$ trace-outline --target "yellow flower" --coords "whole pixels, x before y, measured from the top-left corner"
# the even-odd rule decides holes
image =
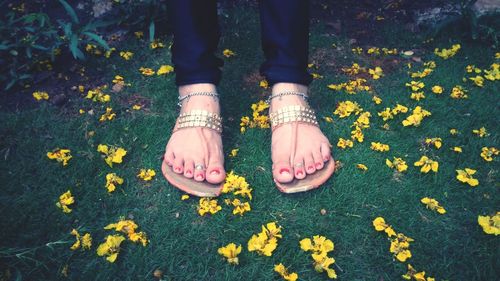
[[[190,196],[186,194],[184,194],[181,196],[181,200],[184,201],[190,198]]]
[[[431,116],[430,112],[424,109],[419,106],[416,106],[411,115],[409,115],[406,119],[402,121],[403,126],[414,126],[416,127],[420,125],[422,120],[426,117]]]
[[[425,98],[424,92],[413,92],[410,97],[411,99],[419,101],[422,99],[426,99]]]
[[[489,217],[491,216],[478,216],[478,223],[486,234],[490,234],[495,235],[495,236],[500,235],[500,212],[497,212],[496,215]]]
[[[87,99],[91,99],[92,101],[97,102],[105,103],[110,101],[110,97],[108,94],[104,94],[102,91],[108,87],[106,86],[102,86],[90,90],[89,89],[85,98]]]
[[[149,242],[147,238],[146,233],[142,232],[135,232],[138,227],[138,226],[134,221],[130,220],[123,220],[123,219],[115,223],[109,224],[103,228],[107,230],[112,229],[116,231],[121,232],[125,234],[127,234],[129,240],[133,242],[140,243],[144,246],[146,246],[148,242]]]
[[[373,96],[372,100],[376,105],[377,103],[377,105],[382,103],[382,99],[379,97],[375,95],[376,96]]]
[[[328,257],[325,252],[322,254],[316,255],[312,255],[314,262],[314,267],[316,271],[320,273],[325,271],[330,279],[336,279],[337,277],[335,270],[329,267],[335,262],[334,258]]]
[[[151,76],[155,74],[155,71],[153,69],[149,68],[140,67],[139,70],[144,76]]]
[[[340,118],[344,118],[350,116],[353,112],[356,116],[364,110],[355,102],[349,101],[344,101],[338,103],[337,107],[333,113],[334,115],[338,115]]]
[[[76,229],[74,229],[71,231],[71,235],[74,235],[76,240],[75,240],[74,244],[70,247],[71,250],[75,250],[80,248],[81,246],[82,250],[87,250],[91,248],[92,242],[92,238],[90,234],[91,233],[87,233],[82,236],[80,236],[80,235]]]
[[[454,128],[451,128],[453,129],[449,129],[451,130],[449,131],[451,135],[457,135],[458,134],[458,130]]]
[[[409,265],[408,263],[408,269],[406,274],[402,275],[402,278],[406,280],[410,280],[413,279],[416,281],[435,281],[435,278],[427,277],[425,277],[425,273],[424,271],[420,272],[417,272],[410,263]]]
[[[152,40],[154,41],[150,43],[150,48],[152,49],[163,48],[165,47],[164,43],[163,43],[157,39],[154,39],[156,40]]]
[[[97,150],[99,152],[105,155],[105,161],[111,168],[114,162],[115,163],[122,163],[123,156],[124,157],[127,153],[128,152],[124,149],[119,147],[113,147],[115,146],[107,147],[109,146],[103,144],[99,144]]]
[[[361,170],[366,171],[368,170],[368,167],[366,165],[362,164],[356,164],[356,167]]]
[[[411,72],[410,74],[411,78],[422,78],[426,77],[433,72],[433,69],[431,68],[424,68],[424,70],[415,72]]]
[[[225,49],[224,51],[223,49],[223,56],[224,56],[228,58],[236,55],[233,51],[229,49]]]
[[[70,190],[69,190],[61,195],[60,196],[58,201],[56,204],[57,207],[61,209],[64,213],[68,213],[72,212],[72,208],[71,210],[68,206],[74,204],[75,200],[73,196],[72,195]]]
[[[216,213],[222,209],[223,208],[219,205],[218,204],[216,199],[204,198],[200,198],[199,202],[198,211],[199,215],[202,216],[206,214],[207,213],[214,214]]]
[[[236,246],[236,244],[232,243],[230,243],[225,246],[218,249],[218,253],[223,256],[227,259],[228,263],[233,264],[239,264],[239,260],[237,256],[241,253],[242,247],[241,245]]]
[[[426,156],[422,156],[418,161],[413,164],[418,167],[422,167],[420,171],[423,173],[427,173],[432,170],[432,171],[436,173],[438,170],[439,166],[438,162],[431,159]]]
[[[481,138],[489,135],[485,127],[481,127],[480,129],[473,129],[473,131],[472,132],[478,136],[481,137]]]
[[[344,149],[348,147],[353,147],[353,142],[351,140],[347,139],[339,138],[337,145],[337,147]]]
[[[446,210],[441,206],[440,206],[438,201],[432,198],[426,197],[425,197],[421,199],[421,202],[426,205],[426,208],[437,211],[440,214],[445,214],[446,212]]]
[[[327,117],[323,117],[326,122],[331,123],[333,122],[333,118],[332,117],[326,116]]]
[[[294,272],[290,273],[288,271],[282,263],[280,263],[275,265],[274,270],[276,272],[285,280],[290,281],[296,281],[298,278],[298,274]]]
[[[318,254],[325,253],[325,254],[334,250],[334,243],[330,240],[325,237],[326,236],[315,235],[312,240],[309,238],[305,238],[300,241],[300,248],[305,251],[310,251],[314,254]]]
[[[453,86],[450,96],[451,97],[455,99],[466,99],[468,98],[467,91],[460,86],[458,85],[454,87]]]
[[[231,205],[234,207],[233,212],[234,216],[235,215],[239,214],[241,216],[246,212],[251,210],[250,204],[247,202],[242,202],[238,199],[236,198],[231,201],[230,199],[226,199],[227,201],[225,202],[229,205]]]
[[[103,122],[107,120],[109,121],[114,119],[116,117],[116,113],[114,113],[112,108],[108,107],[106,108],[106,112],[100,116],[99,121],[99,122]]]
[[[401,233],[398,233],[396,237],[392,238],[390,248],[390,252],[393,253],[397,260],[401,262],[405,262],[407,259],[412,257],[412,255],[409,249],[410,243],[414,241],[413,239],[408,237]]]
[[[132,107],[133,110],[139,110],[143,107],[142,106],[138,104],[134,104]]]
[[[123,178],[120,177],[115,174],[117,173],[108,173],[106,176],[106,187],[108,192],[111,193],[116,189],[116,185],[120,185],[124,182]]]
[[[238,153],[239,149],[240,148],[234,148],[236,149],[232,149],[229,155],[229,157],[236,157]]]
[[[425,140],[425,144],[428,145],[434,145],[438,150],[442,145],[442,139],[437,137],[435,138],[426,138]]]
[[[141,39],[144,35],[144,32],[142,31],[138,31],[134,32],[134,34],[137,39]]]
[[[391,150],[388,144],[384,144],[379,142],[371,142],[371,146],[370,148],[375,151],[384,152]]]
[[[49,96],[47,92],[43,91],[36,91],[32,94],[34,98],[34,99],[38,101],[43,100],[48,100],[49,98]]]
[[[161,75],[168,74],[174,71],[174,68],[170,65],[161,65],[159,69],[158,69],[156,73],[157,75]]]
[[[154,170],[150,169],[140,169],[140,171],[138,175],[137,173],[137,177],[145,181],[150,181],[154,178],[156,174]]]
[[[496,63],[493,63],[488,70],[484,70],[485,75],[484,76],[487,80],[494,81],[500,80],[500,64]]]
[[[240,124],[241,128],[240,129],[242,133],[246,131],[246,127],[253,128],[270,128],[270,123],[267,114],[261,114],[262,112],[268,108],[269,108],[269,105],[265,102],[261,100],[261,101],[258,102],[251,105],[251,108],[253,112],[252,115],[252,119],[251,119],[247,116],[242,117],[241,120]]]
[[[233,172],[235,171],[230,171],[226,176],[226,178],[223,186],[222,193],[225,193],[234,192],[235,195],[239,195],[243,197],[249,198],[251,201],[252,197],[251,192],[252,190],[244,177],[238,175]]]
[[[314,80],[315,79],[322,79],[323,77],[323,76],[317,73],[313,73],[311,74]]]
[[[109,235],[106,237],[106,241],[99,245],[97,249],[97,254],[100,256],[107,256],[106,259],[107,261],[112,263],[115,262],[117,257],[120,250],[120,245],[125,239],[123,236],[119,235]]]
[[[386,164],[389,168],[393,168],[397,170],[398,172],[402,172],[406,171],[408,167],[405,161],[401,158],[399,158],[393,157],[393,161],[391,161],[388,159],[386,159]]]
[[[387,235],[389,237],[396,236],[396,234],[393,228],[385,222],[385,219],[381,217],[378,217],[374,219],[372,223],[376,231],[384,231]]]
[[[476,77],[470,77],[469,79],[473,81],[474,82],[476,86],[481,87],[485,86],[484,85],[484,78],[481,76],[477,75]]]
[[[409,83],[404,84],[408,87],[410,87],[413,92],[419,91],[419,90],[424,88],[425,86],[425,84],[423,82],[419,81],[412,81]]]
[[[456,178],[461,182],[466,183],[473,187],[478,185],[479,183],[479,181],[477,179],[473,178],[473,176],[476,172],[476,170],[468,168],[463,169],[465,170],[456,170],[457,174]]]
[[[252,235],[248,243],[247,247],[249,252],[256,251],[259,255],[271,256],[273,251],[276,249],[277,245],[278,238],[282,238],[281,231],[281,227],[277,226],[275,222],[271,222],[266,224],[266,226],[262,225],[262,230],[260,233]]]
[[[485,161],[489,162],[493,161],[493,156],[496,156],[500,154],[500,150],[494,147],[483,147],[480,155]]]
[[[259,86],[265,89],[268,89],[269,87],[268,81],[264,79],[265,80],[262,80],[259,82]]]
[[[435,54],[440,57],[444,59],[447,59],[453,57],[458,51],[461,47],[460,44],[455,44],[449,49],[442,48],[444,49],[440,50],[437,48],[435,48],[434,53]]]
[[[371,76],[372,74],[372,78],[375,80],[376,80],[383,76],[383,72],[382,68],[381,68],[377,66],[373,69],[369,69],[368,71]]]
[[[436,85],[434,86],[433,86],[431,90],[432,90],[433,93],[438,94],[438,95],[443,93],[443,87]]]
[[[351,131],[351,139],[355,140],[361,143],[362,142],[364,141],[364,135],[360,127],[356,127],[355,130]]]
[[[457,153],[462,153],[463,152],[461,147],[456,146],[452,148],[452,152],[453,151]]]
[[[126,60],[130,60],[134,54],[133,52],[127,51],[122,51],[119,53],[120,57],[121,57]]]
[[[54,160],[54,158],[57,162],[62,163],[63,167],[67,165],[69,160],[72,158],[70,149],[62,149],[56,148],[58,149],[55,149],[51,152],[47,152],[47,157],[52,160]]]

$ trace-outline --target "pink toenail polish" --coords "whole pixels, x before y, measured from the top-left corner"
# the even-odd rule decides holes
[[[319,169],[323,166],[322,165],[321,163],[316,163],[316,168]]]
[[[180,172],[180,168],[178,167],[177,166],[174,170],[177,172]]]
[[[324,158],[324,160],[325,162],[329,160],[331,158],[328,156]]]
[[[280,169],[279,174],[287,173],[288,175],[290,173],[289,169],[285,168],[281,168],[283,169]]]
[[[202,175],[197,175],[197,179],[201,179],[199,180],[203,179],[203,176]]]
[[[314,167],[313,166],[309,166],[306,168],[310,171],[313,170]]]
[[[220,173],[220,171],[216,169],[213,170],[209,173],[212,175],[219,175]]]
[[[188,169],[186,172],[187,175],[190,175],[191,173],[190,169],[189,171]]]
[[[297,170],[297,176],[299,176],[303,175],[303,173],[300,169],[298,172]]]

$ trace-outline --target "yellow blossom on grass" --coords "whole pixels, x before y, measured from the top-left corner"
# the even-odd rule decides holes
[[[463,89],[463,87],[458,85],[454,87],[453,86],[450,96],[451,97],[455,99],[468,99],[467,90]]]
[[[492,63],[494,64],[491,64],[490,69],[486,70],[484,70],[485,76],[484,74],[484,78],[490,81],[496,81],[500,80],[500,64],[496,63]]]
[[[430,112],[424,109],[419,106],[416,106],[411,115],[409,115],[406,119],[402,121],[403,126],[407,127],[408,126],[414,126],[416,127],[420,125],[422,121],[425,117],[431,116]]]
[[[469,79],[473,81],[475,85],[479,87],[483,87],[484,85],[484,78],[481,76],[477,75],[476,77],[470,77]]]
[[[158,69],[156,73],[158,76],[161,75],[165,75],[170,73],[174,71],[174,68],[170,65],[161,65],[159,69]]]
[[[408,167],[405,161],[401,158],[393,157],[393,160],[386,159],[386,165],[390,168],[392,168],[398,171],[398,172],[402,172],[406,171]]]
[[[410,77],[413,78],[422,78],[426,77],[433,72],[433,69],[431,68],[425,68],[421,71],[414,72],[410,72]]]
[[[104,103],[109,102],[111,98],[109,94],[106,94],[102,91],[108,87],[106,86],[100,86],[102,87],[97,87],[93,89],[87,91],[86,99],[90,99],[95,102],[99,102]]]
[[[121,57],[126,60],[130,60],[134,54],[133,52],[127,51],[122,51],[119,53],[120,57]]]
[[[184,201],[189,199],[191,197],[187,194],[183,194],[181,197],[181,200]]]
[[[337,147],[344,149],[348,148],[348,147],[352,148],[353,146],[353,141],[352,141],[348,139],[339,138],[337,145]]]
[[[233,172],[235,171],[230,171],[226,176],[222,191],[222,193],[225,193],[234,192],[235,195],[239,195],[245,198],[249,198],[251,201],[252,197],[252,193],[251,195],[252,190],[244,177],[238,175]]]
[[[317,73],[313,73],[311,74],[314,80],[315,79],[322,79],[323,77],[323,76]]]
[[[473,176],[476,172],[476,170],[468,168],[463,169],[465,170],[456,170],[457,174],[456,178],[461,182],[466,183],[473,187],[478,185],[479,183],[479,181],[477,179],[473,178]]]
[[[278,273],[284,280],[291,281],[296,281],[298,278],[298,274],[294,272],[290,273],[282,263],[281,263],[274,265],[274,271]]]
[[[478,223],[486,234],[490,234],[495,235],[495,236],[500,235],[500,212],[498,212],[493,216],[478,216]]]
[[[402,278],[406,280],[412,280],[412,279],[416,281],[435,281],[435,278],[427,277],[425,277],[425,273],[424,271],[420,272],[417,272],[413,267],[411,264],[409,264],[407,265],[408,269],[406,274],[402,275]]]
[[[377,105],[382,103],[382,99],[379,97],[375,95],[375,96],[372,97],[372,101],[376,104],[377,104]]]
[[[264,79],[265,80],[262,80],[259,82],[259,86],[265,89],[268,89],[269,87],[268,81]]]
[[[444,59],[447,59],[453,57],[460,49],[461,48],[460,44],[453,44],[451,48],[447,49],[445,48],[441,49],[435,48],[434,53],[435,54],[440,57]]]
[[[362,164],[356,164],[356,167],[361,170],[366,171],[368,170],[368,167],[366,165]]]
[[[116,113],[114,113],[112,108],[108,107],[106,108],[106,112],[100,116],[99,121],[100,122],[108,121],[112,120],[116,117]]]
[[[420,81],[410,81],[410,83],[408,83],[404,84],[408,87],[410,87],[413,92],[419,91],[419,90],[424,88],[425,86],[426,85],[422,82]]]
[[[422,156],[418,161],[414,163],[415,166],[420,167],[421,167],[421,170],[419,170],[423,173],[427,173],[432,170],[432,171],[436,173],[437,172],[439,167],[439,163],[438,162],[431,159],[426,156]]]
[[[142,75],[147,76],[151,76],[155,74],[155,71],[154,70],[150,68],[140,67],[139,70],[140,71]]]
[[[384,231],[387,235],[389,237],[396,236],[396,233],[392,227],[386,223],[384,218],[380,217],[378,217],[374,219],[372,223],[376,231]]]
[[[500,150],[494,147],[483,147],[480,155],[485,161],[489,162],[493,161],[493,156],[496,156],[500,154]]]
[[[382,68],[381,68],[377,66],[373,69],[369,69],[368,71],[371,76],[372,74],[372,78],[375,80],[376,80],[383,76],[384,75],[383,72]]]
[[[106,144],[99,144],[97,148],[97,151],[105,155],[105,161],[111,168],[113,164],[114,163],[122,163],[123,156],[124,157],[127,153],[128,152],[124,149],[119,147],[104,145]]]
[[[106,183],[105,187],[106,187],[108,192],[111,193],[115,191],[117,185],[119,185],[123,184],[124,180],[120,177],[115,174],[117,173],[108,173],[106,176]]]
[[[150,169],[140,169],[140,171],[138,175],[137,173],[137,177],[145,181],[150,181],[154,178],[156,174],[154,170]]]
[[[312,257],[314,261],[314,265],[315,271],[320,272],[318,273],[326,272],[329,278],[332,279],[336,279],[337,277],[335,270],[329,267],[335,262],[334,258],[328,257],[325,252],[324,254],[316,255],[312,255]]]
[[[450,134],[453,135],[453,136],[458,134],[458,130],[454,128],[453,128],[449,130]]]
[[[119,235],[109,235],[106,237],[106,241],[99,245],[97,249],[97,254],[100,256],[106,256],[106,260],[111,263],[115,262],[117,257],[120,250],[120,246],[121,244],[125,239],[123,236]]]
[[[247,247],[249,252],[256,251],[259,255],[271,256],[273,251],[276,249],[277,245],[278,238],[282,238],[281,231],[281,226],[277,226],[275,222],[271,222],[264,225],[266,226],[262,225],[262,231],[257,234],[253,234],[248,243]]]
[[[473,129],[472,132],[478,136],[481,137],[481,138],[489,135],[485,127],[482,127],[478,129]]]
[[[364,141],[364,135],[360,127],[356,127],[352,132],[351,130],[351,139],[355,140],[361,143],[362,142]]]
[[[61,149],[57,148],[50,152],[47,152],[47,157],[52,160],[56,160],[57,162],[62,163],[63,167],[67,165],[69,160],[72,158],[70,149]]]
[[[138,104],[134,104],[132,107],[133,110],[139,110],[143,107],[142,106]]]
[[[421,199],[421,201],[428,209],[433,210],[439,213],[440,214],[445,214],[446,212],[446,210],[441,206],[440,206],[438,201],[432,198],[426,197],[425,197]]]
[[[247,127],[250,128],[270,128],[269,118],[266,114],[262,114],[262,112],[269,108],[269,105],[262,100],[258,102],[251,105],[252,113],[252,119],[247,116],[243,116],[240,121],[240,129],[241,133],[245,132]]]
[[[229,155],[229,157],[236,157],[238,153],[239,149],[240,148],[234,148],[236,149],[232,149]]]
[[[340,118],[344,118],[349,116],[354,113],[356,116],[364,110],[355,102],[349,101],[344,101],[338,103],[337,107],[333,113],[334,115],[338,115]]]
[[[231,205],[234,207],[233,212],[234,215],[238,215],[239,214],[241,216],[246,212],[251,210],[250,204],[247,202],[243,202],[236,198],[231,201],[232,200],[228,199],[225,200],[226,204]]]
[[[453,151],[457,153],[462,153],[463,152],[461,147],[456,146],[452,148],[452,152]]]
[[[44,100],[48,100],[49,98],[49,96],[47,92],[43,91],[36,91],[32,94],[34,98],[34,99],[38,101]]]
[[[127,234],[129,240],[136,243],[140,243],[144,246],[146,246],[149,241],[148,240],[145,232],[135,232],[138,227],[138,226],[134,221],[130,220],[124,220],[122,219],[116,223],[109,224],[103,228],[107,230],[113,229],[116,231],[121,232],[125,234]]]
[[[420,91],[422,92],[415,92],[411,93],[411,94],[410,98],[414,100],[419,101],[422,99],[426,99],[425,98],[424,92]]]
[[[300,243],[300,248],[305,251],[310,251],[314,254],[328,253],[334,250],[334,244],[331,240],[326,238],[325,236],[316,235],[312,237],[314,238],[313,239],[307,238],[302,239],[299,243]]]
[[[226,258],[228,263],[233,264],[239,264],[239,260],[237,256],[241,253],[242,247],[241,245],[236,246],[236,244],[232,243],[230,243],[225,246],[219,248],[218,251],[219,254]]]
[[[82,250],[87,250],[91,248],[92,242],[92,238],[90,234],[91,233],[87,233],[82,236],[80,236],[79,232],[75,229],[74,228],[71,232],[71,235],[75,236],[76,241],[74,243],[70,248],[71,250],[75,250],[80,248],[81,246]]]
[[[142,31],[136,31],[135,33],[134,31],[134,35],[137,39],[141,39],[144,35],[144,32]]]
[[[384,152],[388,151],[390,150],[390,146],[388,144],[384,144],[379,142],[371,142],[371,146],[370,148],[375,151]]]
[[[323,118],[326,122],[331,123],[333,122],[333,118],[328,116],[324,117]]]
[[[199,215],[202,216],[208,213],[213,214],[214,214],[221,210],[222,208],[218,203],[216,199],[204,198],[200,198],[199,202],[198,211]]]
[[[69,190],[61,195],[60,196],[58,201],[56,204],[57,207],[61,209],[64,213],[68,213],[72,212],[72,208],[71,210],[68,206],[74,204],[75,200],[73,196],[72,195],[70,190]]]
[[[152,49],[163,48],[165,47],[164,42],[163,44],[160,40],[156,39],[154,40],[150,43],[150,48]]]
[[[401,233],[398,233],[396,237],[392,238],[390,248],[390,252],[394,254],[395,258],[401,262],[405,262],[407,259],[412,257],[412,255],[409,249],[410,243],[414,241],[412,238],[408,237]]]
[[[429,146],[432,145],[434,145],[438,150],[442,145],[442,140],[443,139],[435,137],[437,138],[426,138],[425,140],[425,144]]]
[[[224,56],[228,58],[236,55],[233,51],[229,49],[225,49],[224,51],[223,49],[223,56]]]
[[[443,91],[443,87],[436,85],[431,88],[431,89],[433,93],[438,95],[443,93],[444,89]]]

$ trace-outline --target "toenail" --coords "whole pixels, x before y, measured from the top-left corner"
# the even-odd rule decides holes
[[[304,175],[303,174],[302,170],[298,170],[300,171],[297,171],[296,175],[297,173],[297,177],[298,176]]]
[[[306,168],[310,171],[313,170],[314,167],[313,166],[309,166]]]
[[[196,176],[198,180],[199,179],[203,179],[203,176],[200,174]]]
[[[322,167],[322,163],[316,163],[316,168],[320,169]]]
[[[176,172],[180,172],[181,171],[179,167],[176,167],[175,170]]]
[[[220,173],[220,171],[216,169],[213,170],[209,173],[212,175],[219,175]]]
[[[190,175],[192,173],[190,172],[192,171],[188,170],[187,169],[186,174]]]
[[[327,155],[324,159],[325,162],[329,160],[330,157],[328,156]]]
[[[287,173],[288,175],[290,173],[289,169],[285,168],[281,168],[283,169],[280,169],[279,174]]]

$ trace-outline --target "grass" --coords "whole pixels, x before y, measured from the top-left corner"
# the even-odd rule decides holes
[[[108,106],[85,101],[79,93],[68,90],[70,101],[65,107],[57,107],[43,102],[17,109],[0,107],[0,181],[2,188],[0,196],[0,276],[5,280],[16,277],[26,280],[153,280],[153,270],[162,269],[166,280],[279,280],[272,268],[281,261],[304,280],[324,280],[327,275],[314,272],[309,255],[299,249],[298,240],[321,233],[335,242],[335,268],[341,280],[400,280],[407,266],[393,259],[386,237],[373,229],[372,220],[380,215],[397,230],[415,239],[410,248],[413,256],[409,261],[416,269],[440,280],[494,280],[499,273],[499,245],[497,237],[485,234],[477,223],[477,215],[495,214],[500,203],[498,193],[498,159],[488,163],[479,157],[482,146],[498,146],[498,83],[486,81],[484,88],[475,87],[471,82],[462,82],[468,63],[486,69],[494,60],[495,50],[481,44],[469,42],[454,34],[439,38],[425,46],[420,39],[388,22],[380,31],[390,30],[392,35],[380,46],[404,50],[416,48],[424,61],[435,60],[438,68],[424,80],[427,98],[419,102],[410,99],[405,83],[410,81],[406,66],[407,60],[395,55],[381,60],[370,56],[352,54],[347,35],[333,36],[318,22],[311,27],[310,54],[324,78],[313,81],[311,103],[319,117],[330,116],[339,101],[353,100],[372,113],[371,128],[365,130],[365,141],[347,150],[334,149],[334,157],[344,165],[321,189],[299,195],[282,195],[273,185],[270,168],[270,130],[250,129],[244,134],[239,133],[239,118],[251,114],[250,105],[264,98],[266,91],[258,87],[257,70],[262,59],[256,10],[235,8],[223,22],[225,32],[220,44],[221,49],[229,48],[237,53],[236,57],[225,59],[224,77],[220,87],[225,124],[224,141],[226,156],[232,148],[240,148],[238,157],[226,159],[226,168],[244,176],[253,188],[252,211],[241,217],[232,216],[229,206],[213,216],[201,217],[196,212],[197,200],[180,201],[181,193],[168,184],[160,174],[161,157],[176,116],[176,90],[172,73],[166,77],[143,77],[137,69],[142,66],[156,68],[171,61],[167,49],[149,50],[146,42],[131,38],[120,45],[118,49],[134,51],[133,59],[127,62],[119,57],[93,59],[87,66],[110,85],[113,75],[122,75],[131,86],[112,96],[111,106],[118,113],[115,120],[103,123],[96,121]],[[125,242],[116,263],[112,264],[97,256],[95,250],[109,232],[102,227],[117,220],[122,216],[132,218],[148,235],[151,242],[147,247]],[[374,104],[369,93],[363,92],[353,95],[329,90],[326,85],[348,80],[338,69],[356,62],[371,68],[382,60],[385,76],[368,82],[383,100],[381,105]],[[260,231],[260,225],[276,220],[283,228],[283,237],[272,257],[262,257],[246,251],[246,244],[251,235]],[[389,121],[390,130],[382,129],[383,121],[375,113],[400,102],[411,109],[419,105],[433,113],[418,128],[402,127],[403,114]],[[100,142],[124,147],[128,152],[123,163],[109,169],[95,149]],[[321,121],[321,127],[334,145],[340,137],[348,138],[355,116],[329,123]],[[74,239],[69,233],[73,227],[92,234],[94,241],[93,250],[84,252],[68,250]],[[239,266],[228,265],[217,253],[216,249],[230,242],[244,245]],[[65,168],[47,159],[46,152],[57,147],[70,148],[74,157]],[[455,169],[476,168],[480,185],[474,188],[457,182]],[[412,164],[425,154],[440,162],[439,173],[422,174]],[[72,214],[64,214],[55,206],[58,196],[70,188],[76,200]],[[432,54],[434,47],[450,47],[452,43],[462,43],[462,48],[454,58],[444,60]],[[105,174],[112,171],[125,178],[125,183],[112,194],[105,191]],[[385,166],[385,158],[404,157],[410,167],[401,176]],[[419,201],[424,196],[435,198],[447,209],[447,214],[441,215],[426,209]],[[158,174],[152,182],[145,184],[135,177],[140,168],[154,168]],[[469,91],[469,99],[455,100],[449,97],[450,88],[463,84]],[[421,145],[425,137],[442,137],[444,145],[439,151]],[[369,150],[371,140],[390,144],[391,151],[383,153]],[[483,126],[487,128],[490,135],[484,138],[475,137],[471,131]],[[146,103],[145,110],[135,111],[129,109],[137,97]],[[446,91],[440,97],[429,92],[432,85],[442,85]],[[365,173],[355,168],[356,163],[363,163],[370,168]],[[458,155],[449,149],[454,146],[463,146],[464,153]],[[94,115],[77,113],[80,108],[95,111]],[[450,136],[449,128],[458,128],[459,136]],[[68,278],[62,277],[61,270],[68,265]],[[391,58],[397,60],[391,68],[385,66]],[[85,86],[95,86],[97,82],[90,81]]]

